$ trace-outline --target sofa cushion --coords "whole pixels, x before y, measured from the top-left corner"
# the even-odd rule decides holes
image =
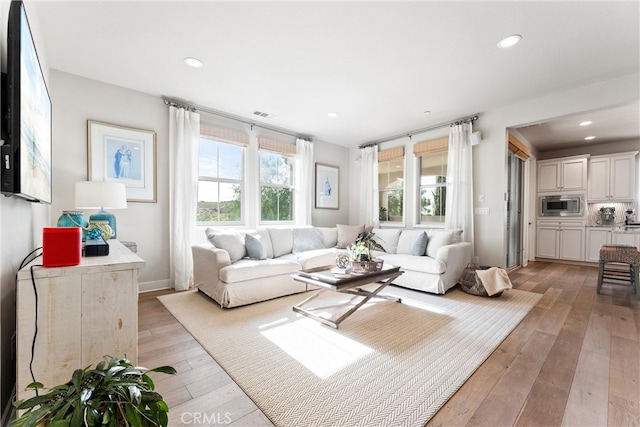
[[[418,237],[422,234],[424,234],[424,230],[414,229],[402,229],[398,240],[396,253],[401,254],[412,254],[413,245]]]
[[[207,228],[205,231],[207,238],[216,248],[222,249],[228,252],[231,262],[234,263],[244,257],[246,252],[244,239],[244,235],[237,231],[233,230],[223,230],[211,228]]]
[[[337,243],[337,238],[338,236],[337,231],[337,227],[316,227],[322,233],[324,246],[326,248],[336,247]]]
[[[443,274],[446,270],[447,266],[445,262],[427,257],[423,256],[416,256],[405,254],[384,254],[380,256],[385,262],[385,264],[400,266],[402,270],[410,270],[424,273],[439,274]]]
[[[292,253],[293,245],[293,228],[268,228],[273,248],[273,257],[276,258],[286,254]]]
[[[374,233],[373,241],[374,240],[384,248],[386,253],[396,253],[398,245],[400,235],[402,230],[398,229],[387,229],[375,228],[371,231]]]
[[[353,243],[359,234],[365,231],[365,225],[358,225],[354,226],[350,225],[337,224],[337,243],[336,247],[344,249],[345,248]]]
[[[266,254],[267,258],[272,258],[274,257],[273,252],[273,247],[271,241],[270,235],[268,230],[263,228],[264,229],[258,229],[255,234],[253,233],[251,234],[255,236],[256,234],[260,236],[261,240],[264,245],[266,250]]]
[[[294,261],[278,259],[268,259],[259,261],[257,260],[242,259],[235,263],[225,267],[219,270],[219,276],[222,281],[226,283],[233,283],[281,275],[291,274],[297,271],[301,268],[300,264]]]
[[[292,253],[295,254],[302,252],[319,249],[325,249],[322,233],[315,228],[311,227],[293,228],[293,242]]]
[[[412,247],[411,251],[411,255],[416,256],[421,256],[425,255],[428,241],[428,236],[425,232],[421,232],[415,240]]]
[[[429,236],[426,251],[426,255],[432,258],[435,258],[438,251],[441,247],[452,243],[452,239],[454,238],[454,232],[449,230],[441,230],[436,232]]]
[[[339,251],[337,248],[325,248],[323,249],[313,250],[292,254],[285,255],[278,259],[293,261],[299,263],[303,269],[306,269],[324,266],[335,266],[335,261]]]
[[[254,236],[250,234],[245,234],[245,246],[247,255],[250,259],[259,260],[263,260],[267,258],[267,252],[264,244],[263,244],[259,235]]]

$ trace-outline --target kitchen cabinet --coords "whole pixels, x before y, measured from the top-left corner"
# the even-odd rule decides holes
[[[616,231],[616,227],[588,227],[586,233],[586,244],[585,261],[590,262],[599,262],[599,252],[602,245],[611,244],[631,245],[637,247],[640,251],[640,230],[636,233],[624,233]]]
[[[566,260],[579,261],[584,261],[585,245],[585,225],[584,221],[568,220],[544,220],[538,222],[537,233],[537,257]]]
[[[587,187],[587,156],[576,156],[571,157],[549,160],[538,161],[537,172],[538,192],[555,192],[576,191],[585,190]]]
[[[636,185],[636,160],[637,152],[632,152],[606,156],[594,156],[589,159],[588,184],[588,188],[587,197],[589,202],[630,202],[634,201]]]

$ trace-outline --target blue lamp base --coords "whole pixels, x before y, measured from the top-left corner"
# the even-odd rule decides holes
[[[108,221],[109,225],[113,231],[113,236],[109,237],[112,239],[115,239],[117,235],[116,224],[116,217],[112,214],[103,210],[102,210],[89,216],[89,223],[96,221]]]

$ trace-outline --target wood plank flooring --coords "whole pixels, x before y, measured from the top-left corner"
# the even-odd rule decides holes
[[[640,426],[640,301],[636,300],[629,287],[605,284],[600,295],[596,293],[597,268],[554,263],[534,262],[509,274],[515,288],[543,294],[541,301],[429,422],[431,426]],[[243,426],[271,426],[268,419],[164,307],[155,297],[172,291],[141,293],[139,301],[139,364],[149,367],[170,364],[180,372],[175,376],[153,374],[157,389],[170,405],[170,426],[199,426],[220,425]]]

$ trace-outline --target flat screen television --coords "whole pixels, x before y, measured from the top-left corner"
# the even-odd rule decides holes
[[[52,203],[52,134],[51,130],[52,106],[45,80],[40,64],[24,6],[22,1],[13,0],[10,5],[7,36],[7,56],[6,101],[4,106],[6,117],[3,133],[4,143],[1,147],[1,162],[0,189],[3,194],[17,196],[33,202]]]

